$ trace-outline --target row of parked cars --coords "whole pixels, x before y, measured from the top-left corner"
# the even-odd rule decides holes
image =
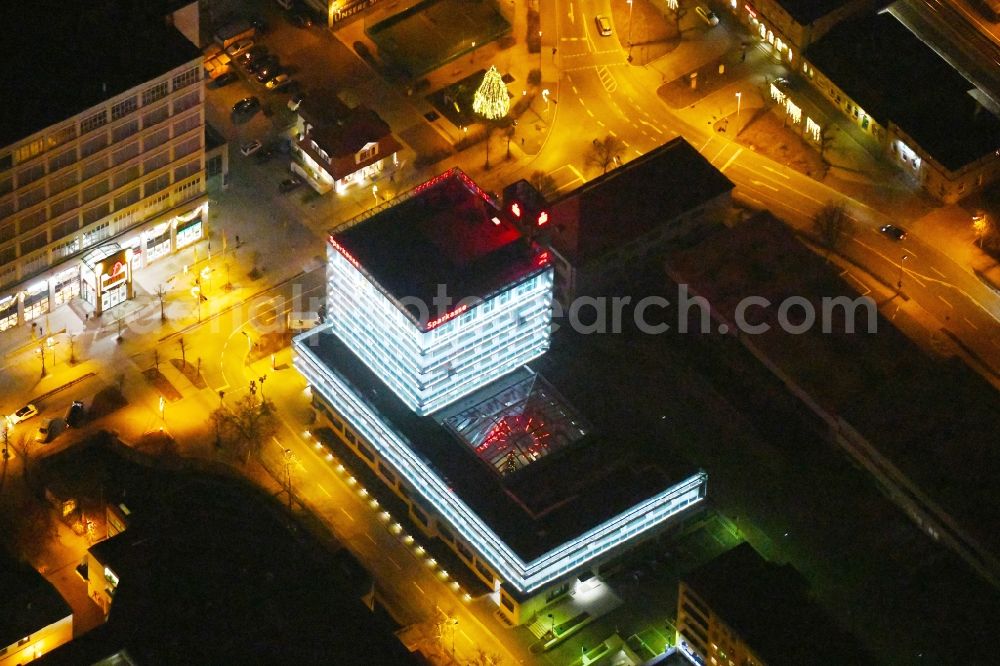
[[[84,402],[75,399],[67,409],[62,419],[54,417],[44,419],[37,429],[34,438],[37,443],[48,443],[60,432],[62,423],[68,428],[78,427],[83,421],[85,414]],[[29,403],[10,415],[6,417],[8,427],[12,427],[17,424],[37,416],[40,412],[34,404]]]

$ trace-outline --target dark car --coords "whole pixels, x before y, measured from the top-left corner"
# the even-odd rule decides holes
[[[307,14],[303,12],[294,12],[289,15],[289,21],[295,26],[301,28],[310,28],[313,24],[312,18]]]
[[[277,66],[279,62],[277,56],[273,55],[265,55],[252,61],[247,68],[251,73],[257,73],[262,69],[270,67],[272,68]]]
[[[242,66],[247,67],[256,61],[268,55],[268,50],[266,46],[260,45],[255,45],[245,52],[241,54],[236,58],[236,62]]]
[[[213,84],[215,88],[220,88],[228,85],[236,81],[238,77],[233,71],[229,71],[215,78]]]
[[[881,233],[894,240],[901,241],[907,237],[907,232],[901,228],[891,224],[885,224],[880,229]]]
[[[75,400],[66,411],[64,419],[68,428],[77,427],[82,422],[84,415],[84,406],[83,401]]]
[[[260,103],[258,98],[254,96],[244,98],[235,103],[233,107],[233,113],[238,114],[256,112],[260,107]]]
[[[264,67],[257,71],[255,79],[256,78],[257,82],[264,84],[271,79],[276,77],[280,72],[278,65],[273,65],[271,66]]]
[[[279,185],[279,192],[284,193],[288,193],[302,185],[302,180],[296,176],[293,176],[283,181]]]

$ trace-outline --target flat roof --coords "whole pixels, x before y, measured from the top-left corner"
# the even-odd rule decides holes
[[[80,641],[75,640],[44,656],[47,664],[86,664],[125,648],[140,664],[191,663],[193,654],[197,663],[254,663],[278,654],[286,663],[349,663],[361,653],[372,663],[405,665],[417,663],[392,633],[394,628],[381,624],[359,598],[359,572],[343,572],[343,559],[332,553],[332,545],[319,541],[298,527],[282,504],[248,483],[212,472],[154,469],[131,460],[124,445],[107,432],[99,432],[75,446],[45,458],[45,475],[112,478],[134,506],[127,530],[89,548],[120,577],[106,624]],[[83,500],[96,502],[103,484],[93,482]],[[103,581],[103,572],[89,572]]]
[[[397,197],[398,201],[364,221],[332,236],[333,240],[353,257],[370,279],[397,301],[415,298],[430,306],[441,285],[446,285],[448,295],[456,302],[466,298],[484,298],[522,280],[541,269],[537,260],[542,249],[523,237],[513,224],[503,219],[493,197],[482,190],[457,167]]]
[[[634,399],[635,387],[669,385],[672,379],[645,363],[623,361],[634,357],[626,335],[580,335],[565,327],[553,336],[550,350],[527,366],[588,421],[589,429],[582,436],[519,469],[499,475],[492,461],[480,458],[468,444],[438,422],[439,415],[417,416],[333,334],[319,328],[302,341],[302,346],[352,385],[357,395],[409,444],[470,508],[526,563],[699,472],[695,467],[672,456],[669,442],[687,431],[678,427],[677,420],[699,418],[691,409],[664,407],[672,416],[641,408]],[[445,411],[454,414],[502,393],[519,379],[509,375],[490,383]]]
[[[7,647],[47,626],[72,614],[72,610],[53,585],[31,566],[17,561],[4,554],[0,554],[0,640],[0,646]]]
[[[683,581],[769,666],[828,666],[832,664],[849,664],[859,666],[875,663],[871,655],[864,650],[853,635],[839,629],[835,620],[808,598],[807,583],[791,565],[778,565],[765,561],[749,543],[745,542],[682,577]]]
[[[1000,119],[969,95],[975,87],[932,49],[888,12],[867,16],[838,25],[806,50],[807,59],[883,126],[894,123],[937,161],[954,171],[1000,148]]]
[[[650,232],[673,218],[702,205],[733,188],[734,184],[680,136],[663,145],[591,181],[562,197],[552,204],[550,219],[551,243],[558,252],[575,264],[583,264]]]
[[[129,89],[199,57],[201,52],[177,30],[166,23],[166,15],[183,3],[165,0],[136,2],[124,0],[32,0],[31,2],[5,3],[0,8],[0,22],[4,27],[4,37],[0,42],[0,61],[7,63],[0,78],[0,96],[5,102],[0,107],[0,146],[6,146],[47,127],[56,124]]]
[[[852,3],[855,0],[779,0],[778,4],[787,11],[790,16],[798,23],[804,27],[832,12]]]

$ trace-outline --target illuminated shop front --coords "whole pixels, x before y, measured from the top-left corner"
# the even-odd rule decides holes
[[[117,243],[111,243],[92,251],[84,256],[81,267],[82,297],[94,307],[95,314],[99,315],[133,297],[131,260],[133,251],[122,247]]]
[[[176,238],[175,249],[180,249],[198,241],[203,237],[203,217],[207,210],[207,204],[203,204],[194,210],[184,215],[179,215],[174,219],[173,224],[176,230]]]
[[[144,265],[170,253],[171,249],[171,229],[169,224],[164,222],[144,231],[142,235],[141,247],[144,258]]]
[[[0,332],[17,325],[18,321],[18,299],[16,295],[8,295],[0,299]]]
[[[80,291],[80,270],[79,266],[75,265],[59,273],[49,281],[52,286],[53,308],[66,303],[74,297],[79,295]]]
[[[793,62],[794,54],[790,44],[782,37],[754,6],[749,3],[745,3],[739,9],[735,0],[731,0],[729,5],[733,12],[737,14],[741,21],[750,27],[751,33],[757,36],[760,40],[768,43],[773,49],[772,53],[777,57],[791,63]]]
[[[24,321],[29,322],[49,312],[49,298],[48,283],[44,280],[28,287],[23,296],[23,305]]]

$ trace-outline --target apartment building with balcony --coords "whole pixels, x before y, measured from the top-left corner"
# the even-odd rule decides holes
[[[204,98],[200,50],[180,32],[198,34],[191,2],[128,3],[116,0],[69,4],[44,0],[0,9],[8,34],[0,48],[6,62],[17,63],[0,82],[4,103],[0,109],[0,331],[32,321],[72,299],[81,297],[84,309],[98,315],[131,297],[131,276],[157,259],[201,239],[206,216]]]

